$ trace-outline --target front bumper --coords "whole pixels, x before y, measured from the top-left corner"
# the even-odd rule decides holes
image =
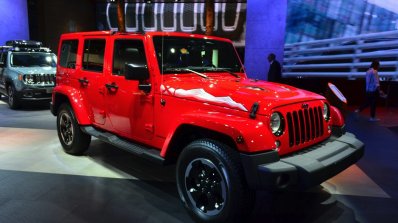
[[[22,90],[18,92],[16,92],[19,99],[29,101],[44,101],[51,100],[52,95],[52,91],[54,87],[53,86],[51,87],[31,87],[25,88]]]
[[[351,133],[346,133],[339,137],[332,136],[327,140],[319,144],[281,158],[276,151],[271,151],[259,154],[249,155],[245,154],[241,154],[242,161],[249,187],[253,189],[281,189],[296,188],[305,189],[319,184],[341,172],[359,160],[364,155],[364,144],[360,141]]]

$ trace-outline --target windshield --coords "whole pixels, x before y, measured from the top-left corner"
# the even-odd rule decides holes
[[[23,52],[17,53],[15,52],[11,54],[10,63],[12,67],[39,67],[37,66],[44,67],[56,67],[56,58],[55,54],[51,53],[45,53],[39,52],[35,53],[29,52]]]
[[[153,38],[155,48],[160,70],[164,74],[180,72],[185,72],[192,70],[202,72],[208,71],[215,72],[223,72],[227,71],[234,72],[241,72],[243,69],[232,44],[227,42],[214,40],[180,37],[164,37],[158,36]]]

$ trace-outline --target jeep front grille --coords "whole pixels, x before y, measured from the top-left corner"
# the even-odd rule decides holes
[[[35,85],[40,84],[51,85],[49,84],[53,85],[55,80],[55,74],[28,74],[24,76],[24,79],[25,83]]]
[[[286,116],[287,118],[287,122],[289,138],[289,146],[292,147],[315,139],[319,137],[323,136],[324,132],[323,123],[323,119],[322,110],[320,106],[319,106],[288,112]]]

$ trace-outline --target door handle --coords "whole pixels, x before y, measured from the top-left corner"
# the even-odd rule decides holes
[[[105,84],[105,86],[108,90],[108,91],[112,92],[116,92],[118,88],[119,87],[115,84],[117,83],[112,82],[114,83],[109,83]]]
[[[82,78],[79,78],[78,80],[83,87],[89,86],[88,85],[89,82],[86,77]]]

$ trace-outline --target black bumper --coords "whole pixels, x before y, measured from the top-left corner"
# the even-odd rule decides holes
[[[47,87],[43,88],[26,88],[21,91],[17,92],[16,93],[18,98],[22,100],[29,101],[50,101],[52,97],[52,93],[53,87]]]
[[[253,189],[279,189],[298,188],[303,189],[317,185],[336,175],[358,161],[364,155],[364,144],[360,141],[351,133],[346,133],[339,137],[332,137],[322,143],[306,149],[297,153],[284,157],[280,158],[275,150],[264,153],[252,155],[241,154],[241,157],[249,187]]]

